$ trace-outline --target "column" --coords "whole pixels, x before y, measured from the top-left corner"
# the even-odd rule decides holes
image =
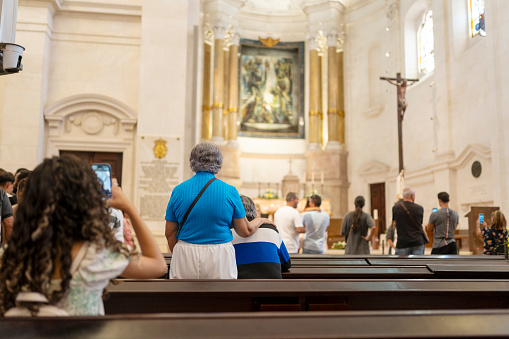
[[[228,42],[227,40],[224,41],[223,54],[224,67],[223,70],[224,88],[223,93],[224,91],[224,97],[223,102],[226,106],[229,103],[229,97],[230,91],[229,93],[230,79],[229,75],[230,67],[230,58]],[[229,125],[228,112],[227,107],[224,107],[223,111],[222,124],[223,131],[222,131],[224,139],[227,141],[229,136]]]
[[[212,135],[212,124],[211,105],[212,107],[211,98],[211,57],[212,59],[211,48],[212,50],[210,43],[205,42],[204,45],[203,73],[203,84],[202,107],[202,131],[201,136],[202,140],[210,140]]]
[[[239,63],[238,56],[239,38],[238,34],[234,33],[232,40],[232,44],[230,45],[229,52],[230,56],[229,57],[230,64],[229,77],[230,75],[229,84],[229,91],[228,114],[228,146],[238,148],[237,136],[238,132],[238,95],[239,97],[238,88],[238,71]]]
[[[340,144],[339,137],[339,127],[340,115],[345,113],[340,111],[338,99],[339,83],[338,67],[337,44],[337,40],[338,36],[336,31],[332,30],[327,35],[328,66],[328,108],[327,112],[328,120],[328,141],[327,148],[339,148]]]
[[[344,83],[343,60],[343,50],[341,50],[337,53],[338,65],[337,74],[338,84],[338,88],[337,92],[338,98],[338,113],[337,117],[338,121],[338,139],[341,145],[345,145],[345,110],[344,87]]]
[[[316,43],[316,39],[314,36],[309,39],[309,63],[310,67],[309,76],[309,143],[308,147],[311,149],[318,149],[321,143],[322,121],[323,117],[320,107],[321,96],[320,71],[321,73],[318,48]]]
[[[213,94],[212,117],[212,142],[219,144],[224,144],[224,138],[222,132],[222,122],[224,106],[224,61],[224,54],[223,50],[225,33],[226,33],[226,26],[222,25],[217,25],[213,27],[214,35],[214,60],[213,83]]]

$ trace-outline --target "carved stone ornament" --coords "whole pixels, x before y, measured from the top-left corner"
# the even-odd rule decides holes
[[[166,147],[167,141],[162,139],[162,138],[157,139],[159,140],[154,141],[155,144],[153,148],[154,154],[158,159],[163,159],[166,154],[168,150],[167,145]]]
[[[388,26],[392,25],[398,17],[400,7],[399,6],[399,1],[389,1],[387,0],[386,3],[387,8],[386,11],[386,17],[388,21]]]
[[[109,115],[102,114],[98,112],[85,112],[71,115],[66,119],[65,124],[65,133],[71,133],[73,126],[81,127],[83,131],[87,134],[92,135],[96,135],[100,133],[104,128],[104,126],[108,126],[113,125],[113,134],[117,135],[119,131],[119,120],[116,118]]]

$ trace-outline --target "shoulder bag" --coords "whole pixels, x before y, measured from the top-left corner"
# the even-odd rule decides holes
[[[425,231],[423,229],[422,225],[419,224],[410,213],[404,203],[405,202],[401,202],[401,205],[404,209],[408,215],[411,220],[417,225],[424,239],[425,244],[429,243],[429,238]],[[397,228],[397,225],[396,226]]]
[[[191,211],[198,201],[204,192],[211,183],[216,180],[215,176],[214,178],[210,179],[207,183],[202,189],[192,203],[185,214],[182,220],[179,224],[179,227],[177,232],[176,239],[178,240],[179,235],[183,227],[186,222],[189,215]]]

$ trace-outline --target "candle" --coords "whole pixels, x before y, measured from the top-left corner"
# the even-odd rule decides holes
[[[377,220],[378,218],[378,209],[374,209],[373,212],[373,216],[374,220]]]
[[[306,184],[306,172],[304,172],[303,175],[303,183]]]
[[[325,173],[321,172],[321,183],[323,186],[324,182],[324,174]]]
[[[312,172],[312,184],[314,184],[314,172]]]

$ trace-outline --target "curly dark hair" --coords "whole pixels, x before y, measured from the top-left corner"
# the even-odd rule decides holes
[[[17,210],[13,231],[1,259],[0,276],[0,315],[15,305],[15,300],[18,293],[24,291],[38,292],[46,296],[51,304],[56,304],[65,296],[69,289],[71,278],[70,269],[72,261],[71,250],[74,242],[81,241],[89,241],[101,248],[109,248],[130,257],[131,253],[122,243],[115,239],[108,224],[109,216],[106,202],[103,197],[100,185],[95,174],[87,163],[71,155],[45,159],[31,174],[27,180],[23,198]],[[57,268],[61,278],[60,289],[54,291],[51,287],[51,279]]]

